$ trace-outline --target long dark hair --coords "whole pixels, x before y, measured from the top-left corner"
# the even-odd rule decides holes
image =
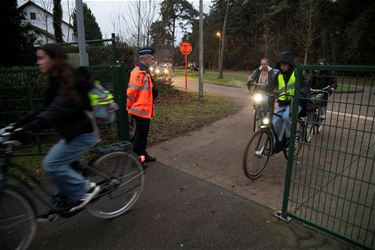
[[[54,62],[53,66],[49,74],[54,77],[58,80],[60,84],[58,94],[64,96],[68,98],[76,104],[82,104],[82,102],[77,91],[75,87],[73,69],[69,63],[67,56],[62,46],[58,44],[45,44],[38,48],[38,50],[43,50]]]

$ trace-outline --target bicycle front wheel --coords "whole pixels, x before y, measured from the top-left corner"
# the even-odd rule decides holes
[[[253,132],[255,132],[257,130],[259,122],[259,110],[256,108],[254,108],[253,123]]]
[[[144,183],[144,171],[142,165],[134,153],[125,151],[116,151],[104,155],[98,158],[93,165],[96,175],[91,179],[101,186],[102,191],[99,195],[98,200],[89,205],[89,212],[93,215],[100,218],[107,219],[118,217],[128,211],[135,203],[138,199],[142,191]],[[104,175],[106,176],[104,182],[103,179]]]
[[[267,129],[261,129],[256,132],[252,137],[249,142],[245,150],[243,158],[243,168],[246,176],[251,179],[255,179],[259,177],[263,172],[273,151],[273,142],[272,133]]]
[[[15,187],[7,185],[5,188],[0,191],[0,249],[4,250],[25,249],[29,246],[36,232],[36,211],[28,197],[25,196],[22,191]]]

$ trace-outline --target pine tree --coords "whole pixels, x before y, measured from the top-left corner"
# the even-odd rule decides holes
[[[83,4],[84,26],[85,28],[85,36],[86,40],[89,40],[102,39],[102,33],[98,24],[95,17],[90,9],[85,2]],[[73,24],[75,32],[77,31],[76,11],[74,11],[73,16]]]

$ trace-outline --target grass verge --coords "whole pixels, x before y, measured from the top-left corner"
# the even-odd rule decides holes
[[[246,86],[246,84],[248,79],[246,76],[227,73],[224,73],[224,77],[223,78],[219,78],[218,76],[218,72],[206,71],[204,75],[204,81],[208,83],[211,83],[220,85],[237,87]],[[195,80],[199,78],[199,72],[188,72],[188,77],[189,79],[193,79]],[[184,71],[182,70],[178,70],[178,69],[172,74],[175,76],[184,76]]]
[[[204,100],[200,102],[196,93],[190,92],[180,91],[168,85],[165,85],[161,88],[166,88],[169,90],[161,90],[161,94],[156,103],[155,107],[156,115],[152,121],[151,130],[149,139],[151,144],[157,143],[185,133],[206,125],[225,117],[239,110],[240,104],[234,102],[231,98],[219,96],[205,95]]]

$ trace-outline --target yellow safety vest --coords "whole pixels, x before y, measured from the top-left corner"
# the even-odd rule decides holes
[[[290,78],[286,84],[284,80],[283,74],[279,73],[278,76],[278,93],[279,95],[278,100],[283,101],[287,101],[291,100],[291,97],[294,96],[295,90],[296,80],[295,73],[294,70]]]

